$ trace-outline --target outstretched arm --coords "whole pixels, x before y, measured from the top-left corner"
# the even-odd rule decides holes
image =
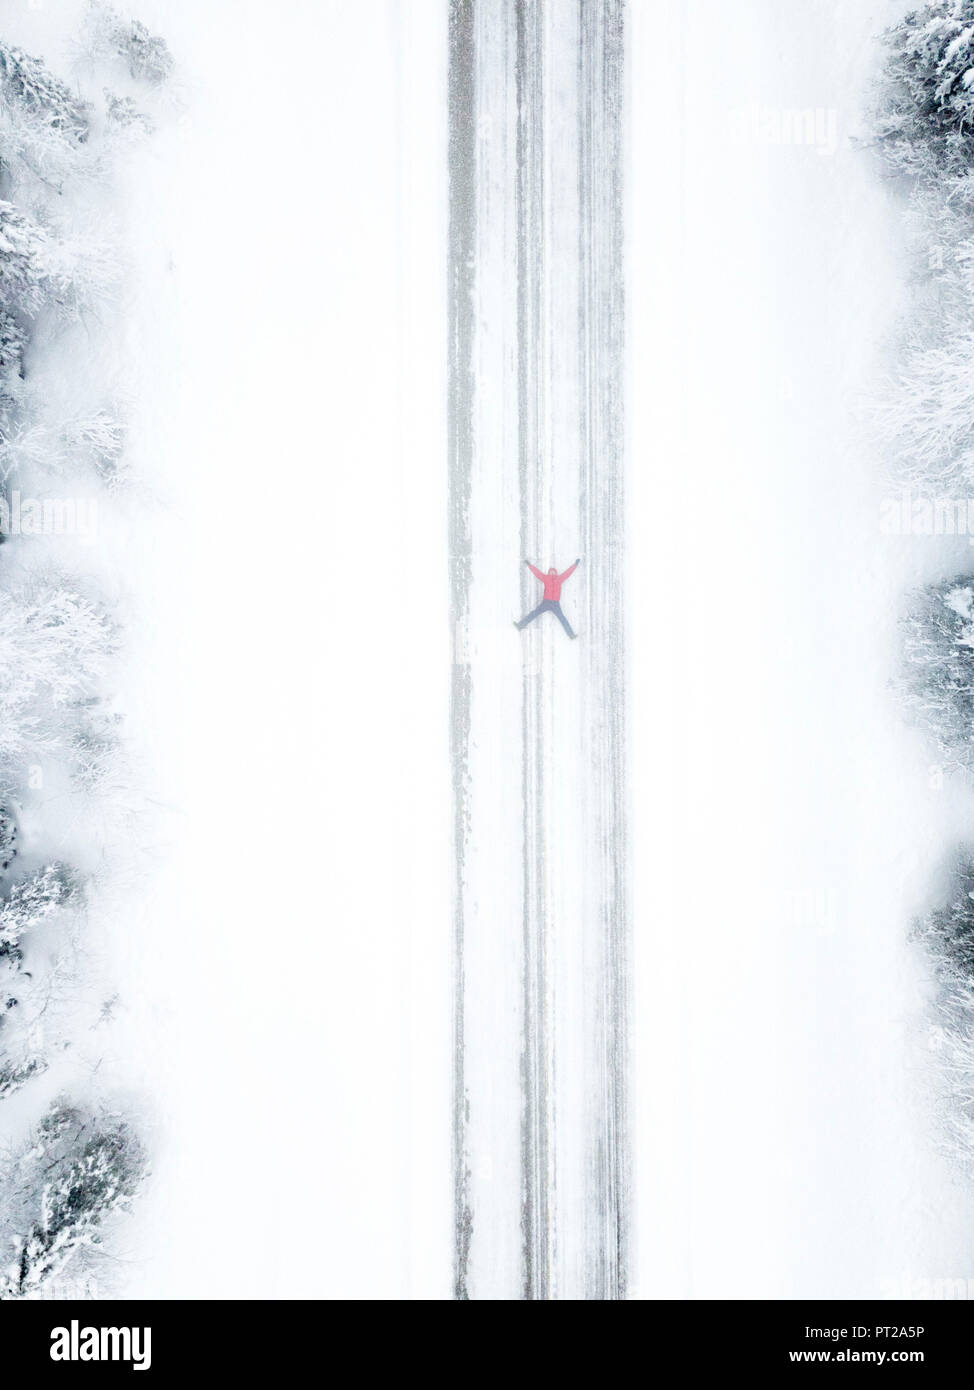
[[[529,561],[526,560],[525,563],[531,571],[540,581],[544,582],[546,576]]]
[[[580,562],[580,559],[576,559],[576,561],[564,572],[559,577],[561,581],[566,581],[578,566]]]

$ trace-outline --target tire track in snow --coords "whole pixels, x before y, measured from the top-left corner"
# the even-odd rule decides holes
[[[475,162],[474,111],[470,88],[473,65],[473,0],[455,0],[451,3],[449,33],[449,139],[450,217],[448,239],[449,273],[448,302],[450,343],[449,348],[448,452],[449,468],[449,556],[453,650],[451,685],[451,757],[453,773],[455,877],[454,892],[454,1095],[453,1140],[454,1163],[455,1297],[466,1299],[471,1226],[466,1137],[467,1096],[464,1063],[465,925],[464,870],[469,809],[467,751],[470,734],[470,697],[471,669],[461,642],[468,622],[471,563],[470,505],[473,379],[471,354],[473,333],[473,234]]]
[[[527,654],[522,679],[522,768],[523,996],[521,1163],[523,1298],[542,1301],[551,1296],[554,1248],[552,1144],[555,1086],[548,952],[550,907],[546,879],[544,716],[551,686],[550,660],[534,665],[532,635],[524,645]],[[517,246],[518,482],[521,556],[539,558],[550,554],[550,528],[546,523],[546,504],[551,491],[551,462],[547,431],[549,399],[546,389],[546,232],[544,16],[540,3],[515,3],[516,185]]]
[[[629,1260],[630,1148],[629,1138],[630,966],[626,712],[626,642],[622,603],[625,590],[624,431],[624,216],[625,0],[608,0],[594,7],[581,1],[580,81],[579,358],[583,385],[580,416],[582,451],[579,516],[583,548],[598,579],[586,587],[586,606],[582,727],[591,788],[589,842],[593,849],[599,989],[596,1006],[597,1091],[591,1125],[593,1197],[590,1232],[586,1240],[588,1297],[617,1300],[626,1296]]]
[[[450,564],[454,641],[452,722],[456,855],[456,1028],[454,1137],[457,1298],[624,1298],[628,1260],[629,1148],[628,1130],[629,926],[627,878],[624,631],[620,610],[623,557],[623,241],[624,0],[586,0],[554,6],[535,0],[452,0],[450,31]],[[540,623],[509,656],[509,605],[527,601],[532,585],[512,586],[522,558],[569,564],[577,546],[587,559],[573,592],[583,638],[575,647]]]

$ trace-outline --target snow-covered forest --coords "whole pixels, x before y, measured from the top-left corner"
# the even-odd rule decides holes
[[[110,1044],[114,994],[103,927],[132,859],[119,811],[139,802],[118,706],[115,667],[122,638],[121,576],[95,557],[101,502],[128,495],[127,396],[134,380],[120,369],[116,339],[126,331],[127,280],[132,272],[124,235],[124,170],[150,136],[172,61],[164,40],[103,4],[76,13],[77,26],[40,25],[44,56],[20,46],[13,34],[0,35],[0,529],[0,1100],[0,1298],[91,1292],[107,1274],[99,1251],[112,1218],[131,1204],[147,1165],[137,1098],[117,1092],[118,1078],[101,1065]]]
[[[900,197],[909,234],[912,282],[903,322],[895,340],[890,379],[879,398],[877,415],[894,482],[908,491],[908,500],[895,522],[924,536],[941,552],[944,574],[907,594],[903,619],[903,652],[896,679],[908,715],[933,747],[944,776],[958,783],[967,821],[974,813],[974,699],[974,583],[968,558],[958,556],[953,536],[970,536],[968,510],[973,478],[974,341],[974,5],[958,0],[940,0],[910,12],[884,35],[887,55],[877,99],[876,130],[879,153]],[[931,1047],[937,1060],[935,1078],[944,1143],[969,1176],[974,1172],[974,1112],[970,1101],[974,1047],[974,901],[970,876],[971,831],[958,844],[942,846],[944,864],[931,864],[930,906],[918,914],[915,935],[928,960],[935,982],[929,1007]]]

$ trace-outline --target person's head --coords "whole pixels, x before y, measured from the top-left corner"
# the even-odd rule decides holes
[[[548,569],[548,574],[552,576],[557,575],[557,569],[553,567]]]

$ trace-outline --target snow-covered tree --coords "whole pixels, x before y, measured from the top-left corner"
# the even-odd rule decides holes
[[[44,960],[39,975],[24,939],[41,923],[81,899],[79,878],[63,864],[53,863],[16,881],[0,902],[0,1101],[18,1090],[48,1067],[43,1040],[65,999],[61,992],[64,984],[62,959]]]
[[[104,483],[111,485],[117,482],[122,472],[122,462],[126,433],[117,411],[102,408],[87,414],[75,416],[65,422],[61,429],[62,451],[76,461],[92,467]]]
[[[88,709],[70,739],[68,749],[71,762],[72,781],[86,793],[95,792],[118,767],[121,716],[105,709]]]
[[[949,890],[946,901],[919,919],[915,925],[915,937],[921,942],[931,958],[941,981],[952,986],[959,985],[974,989],[974,857],[966,853],[958,857],[952,868]]]
[[[882,103],[877,122],[880,146],[894,170],[931,177],[946,173],[967,173],[974,164],[974,0],[935,0],[909,14],[883,36],[889,49]]]
[[[911,194],[905,220],[914,259],[909,310],[900,323],[897,342],[892,343],[893,364],[875,403],[873,421],[895,480],[925,493],[950,491],[953,496],[974,496],[974,222],[974,203],[954,196],[960,185],[953,183],[949,192],[936,185],[925,185]],[[970,190],[974,194],[974,174]]]
[[[930,1023],[928,1043],[936,1069],[938,1081],[938,1109],[941,1117],[944,1146],[951,1157],[961,1162],[974,1176],[974,1093],[970,1081],[974,1073],[974,992],[968,986],[959,986],[940,997]]]
[[[50,863],[42,869],[19,880],[10,887],[6,897],[0,901],[0,955],[19,956],[21,939],[26,933],[55,912],[76,900],[79,895],[79,883],[73,871],[61,863]]]
[[[936,1070],[939,1104],[946,1150],[974,1173],[974,1092],[970,1083],[974,1073],[974,856],[969,851],[958,855],[952,868],[949,886],[943,902],[915,922],[914,936],[926,951],[938,988],[931,1006],[928,1039]]]
[[[21,328],[11,313],[0,310],[0,425],[22,398],[22,387],[24,342]]]
[[[87,149],[92,109],[49,71],[41,61],[0,41],[0,165],[17,175],[28,174],[43,186],[60,193],[70,177],[97,169],[97,158]]]
[[[23,417],[26,402],[22,401],[21,406],[7,432],[0,436],[0,484],[6,483],[14,476],[29,471],[35,474],[44,474],[52,471],[60,472],[63,462],[60,431],[52,430],[46,423],[25,421]]]
[[[109,121],[119,130],[139,134],[149,134],[155,129],[149,115],[140,108],[131,97],[119,95],[106,88],[104,92],[106,112]]]
[[[98,237],[74,233],[57,236],[7,201],[0,201],[0,309],[10,317],[32,318],[47,304],[68,317],[74,317],[85,305],[102,301],[111,291],[119,278],[119,265],[110,243]]]
[[[0,770],[14,758],[23,758],[30,747],[47,745],[57,734],[57,711],[89,696],[114,644],[114,629],[107,616],[88,599],[67,586],[54,582],[42,582],[0,592]]]
[[[33,475],[70,475],[77,480],[79,473],[87,472],[110,488],[119,488],[124,478],[124,457],[125,429],[116,410],[98,409],[51,424],[46,417],[43,395],[32,387],[19,395],[17,419],[4,438],[0,431],[0,483],[27,470]]]
[[[83,102],[38,59],[0,41],[0,98],[27,111],[33,119],[77,141],[87,138],[90,124],[90,107]]]
[[[171,75],[173,68],[173,57],[163,37],[152,34],[140,21],[131,21],[119,25],[115,30],[115,41],[117,52],[126,60],[132,77],[155,85],[166,81]]]
[[[0,807],[0,874],[5,874],[17,853],[17,829],[15,817],[8,811]]]
[[[50,296],[47,267],[52,253],[51,239],[47,232],[8,201],[0,201],[0,305],[8,316],[18,312],[32,317]]]
[[[18,1006],[20,991],[17,976],[20,970],[20,962],[11,954],[0,951],[0,1036],[7,1027],[9,1016]]]
[[[974,575],[928,587],[916,592],[905,620],[904,669],[901,686],[905,701],[916,722],[933,736],[949,764],[974,770],[974,593]]]
[[[927,493],[952,489],[957,496],[969,495],[974,484],[974,322],[964,321],[957,323],[941,323],[941,333],[935,343],[914,328],[876,408],[875,418],[897,481]]]
[[[44,1072],[48,1068],[46,1063],[42,1058],[34,1056],[23,1062],[7,1064],[0,1058],[0,1102],[17,1092],[34,1077]]]
[[[112,6],[95,2],[90,5],[86,27],[88,53],[110,55],[123,61],[131,77],[152,85],[158,85],[170,78],[173,68],[172,55],[164,39],[151,33],[142,22],[123,18]]]
[[[948,330],[938,343],[920,341],[917,336],[906,346],[874,412],[897,481],[924,491],[954,489],[957,496],[966,496],[974,482],[974,324],[964,324],[959,335],[951,337]]]
[[[77,1255],[100,1244],[100,1228],[107,1217],[129,1205],[145,1174],[146,1158],[141,1143],[127,1124],[115,1116],[100,1117],[84,1114],[62,1102],[55,1104],[42,1121],[29,1148],[3,1174],[7,1200],[0,1221],[0,1299],[8,1300],[34,1296]]]
[[[63,864],[51,864],[15,883],[0,904],[0,1100],[20,1088],[33,1076],[46,1068],[46,1060],[38,1054],[31,1034],[39,1013],[50,1004],[49,981],[40,987],[34,973],[24,969],[24,939],[31,930],[58,911],[69,906],[81,897],[77,876]]]

